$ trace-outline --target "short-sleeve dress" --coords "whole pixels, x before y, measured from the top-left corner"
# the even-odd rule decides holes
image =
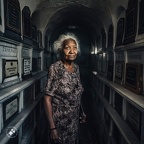
[[[71,72],[67,71],[63,64],[61,60],[59,60],[50,66],[48,75],[48,79],[47,84],[45,88],[45,92],[47,96],[51,96],[52,98],[52,104],[53,116],[54,122],[56,126],[61,139],[61,144],[78,144],[78,133],[79,117],[79,113],[81,100],[81,96],[83,91],[83,88],[80,80],[80,76],[79,69],[78,65],[74,63],[74,72]]]

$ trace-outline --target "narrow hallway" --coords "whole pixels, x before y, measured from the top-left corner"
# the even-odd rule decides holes
[[[68,56],[70,61],[75,60],[75,63],[79,65],[81,79],[84,90],[82,97],[82,105],[87,117],[85,124],[80,124],[80,144],[144,144],[144,13],[144,0],[53,0],[0,0],[0,144],[50,144],[48,121],[45,114],[44,99],[45,92],[44,91],[50,65],[56,61],[58,56],[66,56],[66,40],[62,45],[63,52],[56,46],[61,55],[55,53],[54,44],[61,34],[66,34],[70,33],[75,35],[78,40],[77,45],[71,38],[68,40],[71,47]],[[67,65],[67,70],[71,70],[72,76],[66,75],[65,79],[69,76],[69,83],[64,81],[58,88],[64,88],[59,95],[65,97],[64,90],[66,90],[67,94],[71,93],[71,102],[65,102],[61,109],[62,115],[65,108],[69,108],[75,102],[80,102],[80,95],[78,100],[73,92],[79,87],[82,93],[82,87],[78,77],[74,74],[75,70],[74,65]],[[77,109],[77,121],[79,118],[79,109]],[[67,135],[71,141],[73,136],[68,134]],[[74,121],[75,115],[68,120]],[[75,143],[75,138],[72,142],[68,142],[71,144]],[[62,122],[63,127],[68,123]],[[55,85],[58,86],[57,80],[55,80]],[[59,70],[57,70],[59,76],[61,77]],[[67,83],[69,88],[64,87]],[[55,94],[59,93],[56,88]],[[72,130],[76,128],[72,125]],[[61,133],[65,137],[63,130]],[[54,124],[51,128],[55,129]],[[77,138],[77,135],[72,135]],[[57,87],[53,86],[54,89]]]

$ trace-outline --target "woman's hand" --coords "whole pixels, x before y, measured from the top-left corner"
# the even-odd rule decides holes
[[[51,129],[50,137],[51,135],[51,140],[55,143],[60,143],[61,140],[58,134],[57,129],[53,129],[52,131]]]
[[[82,113],[80,117],[80,123],[85,123],[86,121],[86,114],[84,113]]]

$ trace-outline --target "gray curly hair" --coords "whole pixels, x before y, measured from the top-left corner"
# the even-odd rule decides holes
[[[68,34],[63,34],[59,36],[58,40],[55,41],[53,45],[53,47],[54,53],[58,56],[56,57],[60,57],[60,54],[63,47],[63,42],[66,40],[71,39],[75,41],[77,46],[78,52],[79,55],[80,53],[79,40],[77,38],[73,33],[66,33]]]

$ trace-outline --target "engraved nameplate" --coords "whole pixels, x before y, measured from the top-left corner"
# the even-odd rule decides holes
[[[30,74],[31,73],[30,64],[30,58],[26,58],[28,59],[23,59],[23,74],[24,76]]]
[[[144,65],[140,64],[127,63],[126,66],[126,70],[125,83],[125,87],[134,92],[138,94],[141,94],[142,93],[143,83],[143,66]]]
[[[4,120],[4,125],[12,118],[18,113],[19,104],[18,101],[18,96],[15,97],[8,100],[3,103],[3,113],[4,115],[3,114]]]
[[[6,119],[6,120],[10,118],[13,114],[17,112],[18,108],[18,103],[17,99],[16,99],[12,101],[6,105],[6,117],[5,115]]]
[[[18,75],[18,60],[5,60],[3,59],[4,73],[4,78],[10,77],[13,76]]]

